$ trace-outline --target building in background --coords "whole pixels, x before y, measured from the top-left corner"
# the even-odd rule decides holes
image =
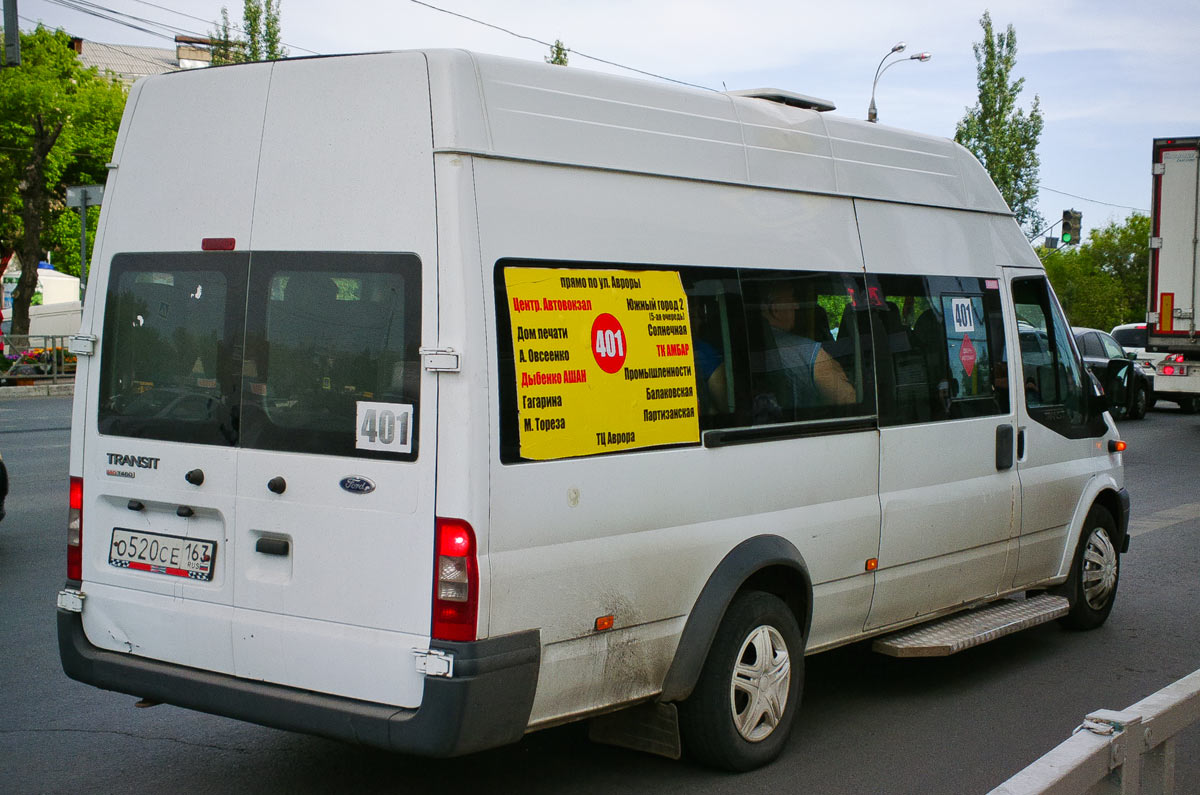
[[[142,77],[187,69],[202,68],[212,65],[211,39],[185,36],[175,36],[176,45],[174,49],[131,45],[104,44],[73,37],[72,45],[82,64],[88,67],[96,67],[101,74],[111,73],[128,85]]]

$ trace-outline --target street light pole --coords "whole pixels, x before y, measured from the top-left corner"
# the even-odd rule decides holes
[[[896,64],[906,61],[914,61],[925,62],[931,59],[932,53],[924,52],[912,55],[905,59],[896,59],[885,66],[884,62],[892,55],[903,51],[906,47],[905,42],[899,42],[881,59],[876,71],[873,85],[867,120],[872,123],[876,123],[878,115],[875,100],[876,87],[883,73]]]

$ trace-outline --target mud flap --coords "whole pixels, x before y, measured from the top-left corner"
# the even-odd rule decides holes
[[[589,721],[589,739],[594,742],[650,753],[676,760],[681,759],[681,744],[677,709],[674,703],[647,702],[642,704],[594,718]]]

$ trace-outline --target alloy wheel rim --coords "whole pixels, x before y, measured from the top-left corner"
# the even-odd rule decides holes
[[[1082,577],[1083,595],[1088,605],[1094,610],[1104,609],[1116,588],[1118,569],[1118,554],[1105,528],[1099,527],[1094,529],[1089,537],[1083,554]]]
[[[759,742],[771,735],[782,719],[787,707],[791,676],[790,658],[787,646],[778,630],[768,625],[761,625],[751,631],[743,643],[736,659],[730,686],[730,702],[735,726],[742,737],[751,742]]]

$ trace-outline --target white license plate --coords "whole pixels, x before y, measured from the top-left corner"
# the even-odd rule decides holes
[[[113,528],[108,562],[113,566],[166,575],[208,581],[212,580],[216,542],[191,539],[176,536]]]

